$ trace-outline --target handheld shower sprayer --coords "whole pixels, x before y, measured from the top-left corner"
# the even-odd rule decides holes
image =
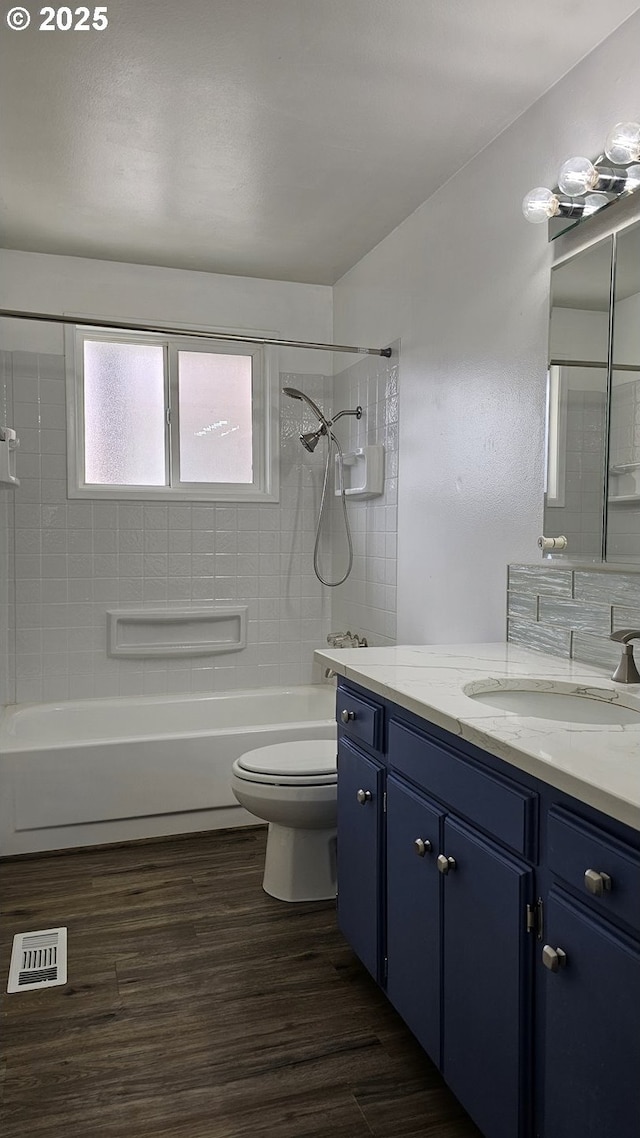
[[[293,387],[284,387],[282,392],[290,398],[306,402],[320,422],[321,426],[318,431],[302,433],[299,437],[301,442],[308,451],[313,452],[321,435],[328,435],[338,444],[330,429],[337,420],[346,415],[353,415],[359,420],[362,416],[362,407],[359,406],[351,410],[344,410],[335,415],[333,419],[327,419],[315,402],[303,392]]]
[[[342,472],[343,455],[339,442],[331,428],[338,419],[346,415],[353,415],[359,420],[362,416],[362,406],[349,410],[344,410],[335,415],[333,419],[327,419],[321,410],[310,397],[298,389],[290,387],[284,387],[282,392],[290,398],[305,402],[310,407],[320,424],[317,430],[299,434],[300,441],[307,451],[312,453],[323,436],[327,438],[328,444],[320,508],[317,522],[313,558],[314,571],[319,581],[326,586],[334,587],[343,583],[349,576],[353,563],[353,549],[344,488],[344,477],[340,477],[341,491],[341,499],[348,550],[348,565],[345,573],[338,581],[328,581],[321,574],[319,566],[319,550],[321,526],[326,503],[332,448],[335,447],[339,465]]]
[[[322,425],[324,429],[321,433],[329,433],[331,425],[331,421],[327,421],[323,413],[313,400],[303,392],[298,389],[291,387],[284,387],[282,392],[290,398],[305,402],[311,409]],[[300,436],[301,442],[305,436]],[[313,447],[307,447],[307,449],[313,449]]]

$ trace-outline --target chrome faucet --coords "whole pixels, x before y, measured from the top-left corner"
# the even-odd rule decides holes
[[[631,641],[635,639],[640,639],[640,630],[621,629],[610,634],[610,639],[623,644],[621,660],[612,676],[614,682],[634,684],[640,682],[640,674],[636,666],[633,654],[633,647]]]
[[[347,632],[341,633],[330,633],[327,637],[327,642],[331,647],[340,648],[369,647],[366,637],[360,637],[359,635],[348,630]]]

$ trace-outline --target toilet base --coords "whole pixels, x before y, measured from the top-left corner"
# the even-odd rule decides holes
[[[263,885],[265,892],[276,899],[288,902],[327,900],[335,898],[337,885],[336,870],[336,830],[292,828],[269,822]]]

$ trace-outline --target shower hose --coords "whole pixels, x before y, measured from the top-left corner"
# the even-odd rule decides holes
[[[333,432],[328,432],[326,436],[327,440],[327,452],[321,500],[316,529],[313,559],[313,564],[315,575],[322,584],[329,587],[337,587],[346,581],[351,572],[353,564],[353,547],[351,531],[347,511],[344,484],[343,452]],[[327,494],[329,482],[332,451],[333,446],[335,446],[338,461],[340,480],[340,496],[348,549],[348,561],[346,571],[338,580],[331,581],[324,578],[319,568],[319,550],[322,522],[327,503]]]

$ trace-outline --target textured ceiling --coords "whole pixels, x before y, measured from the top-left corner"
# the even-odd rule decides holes
[[[0,30],[0,151],[0,244],[12,248],[328,284],[340,276],[638,7],[628,0],[586,5],[578,0],[536,0],[535,5],[502,0],[152,0],[109,0],[107,31],[37,31],[39,5],[26,31]]]

